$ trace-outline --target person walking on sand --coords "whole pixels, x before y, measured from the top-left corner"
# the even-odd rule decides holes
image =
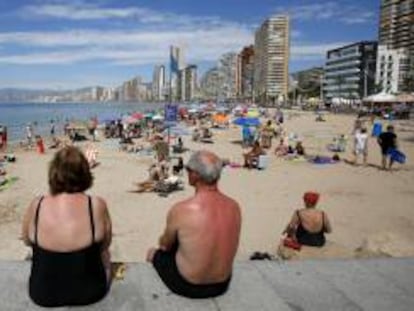
[[[33,146],[32,145],[33,139],[33,128],[31,124],[29,124],[31,123],[27,124],[26,129],[26,135],[28,146],[29,147]]]
[[[368,136],[367,129],[363,127],[360,131],[356,131],[354,137],[354,159],[353,164],[357,164],[358,158],[358,156],[362,154],[363,158],[363,164],[365,165],[367,164],[368,146]]]
[[[394,132],[394,127],[390,124],[387,128],[386,132],[381,133],[378,138],[378,144],[379,144],[381,148],[382,158],[382,169],[385,170],[387,169],[387,158],[390,157],[389,162],[388,169],[391,170],[394,161],[393,161],[392,157],[389,156],[390,151],[397,148],[397,136]]]
[[[207,151],[198,151],[192,155],[186,166],[189,182],[195,189],[195,196],[174,205],[168,213],[165,231],[159,239],[159,247],[149,249],[147,256],[147,261],[152,263],[165,285],[176,294],[192,298],[207,298],[221,295],[226,292],[231,280],[233,261],[238,247],[241,224],[241,213],[238,203],[220,191],[217,184],[221,174],[223,164],[219,156]]]

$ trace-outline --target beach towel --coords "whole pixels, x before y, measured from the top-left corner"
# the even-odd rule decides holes
[[[329,157],[323,156],[317,156],[310,159],[309,160],[310,163],[321,165],[330,164],[335,164],[339,162],[337,161],[336,161]]]
[[[393,148],[394,149],[389,149],[391,150],[387,153],[390,155],[391,160],[392,160],[398,163],[403,164],[406,162],[406,158],[405,154],[398,150]]]
[[[7,189],[15,183],[18,179],[18,177],[8,177],[10,178],[5,178],[3,182],[0,182],[0,191],[6,190]]]
[[[243,166],[243,165],[236,162],[231,162],[227,165],[231,168],[242,168]]]

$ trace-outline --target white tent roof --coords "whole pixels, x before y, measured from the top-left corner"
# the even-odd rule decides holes
[[[391,94],[386,93],[384,92],[380,92],[382,93],[375,94],[364,98],[363,101],[366,102],[393,102],[397,101],[397,97]]]

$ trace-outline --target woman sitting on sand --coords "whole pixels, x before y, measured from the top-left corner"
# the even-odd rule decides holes
[[[111,243],[111,221],[106,203],[101,197],[87,195],[83,192],[91,187],[93,179],[86,158],[78,148],[72,147],[66,147],[56,153],[50,164],[48,173],[49,179],[50,194],[33,200],[25,213],[22,229],[22,238],[25,244],[32,247],[33,253],[31,272],[29,282],[29,295],[35,303],[42,306],[53,307],[90,304],[98,301],[106,295],[110,282],[110,272],[109,247]]]
[[[257,162],[258,159],[260,155],[264,155],[266,153],[265,152],[260,145],[259,141],[256,140],[252,148],[248,153],[244,154],[244,167],[246,167],[250,169],[253,168],[255,160]]]
[[[305,149],[301,141],[298,141],[296,144],[295,149],[296,155],[299,156],[305,156]]]
[[[143,192],[149,192],[154,190],[157,183],[161,181],[166,180],[169,176],[169,163],[163,155],[161,155],[155,163],[151,164],[148,171],[149,175],[148,179],[142,182],[136,183],[135,184],[138,188],[132,192],[142,193]]]
[[[288,146],[284,144],[284,140],[285,139],[281,138],[279,144],[280,145],[277,145],[274,152],[277,157],[282,157],[286,155],[287,155],[288,151]]]
[[[320,247],[324,246],[325,242],[325,233],[329,233],[332,231],[328,216],[322,211],[316,210],[316,206],[319,199],[319,194],[314,192],[306,192],[303,197],[305,208],[300,210],[295,211],[290,222],[287,226],[283,233],[289,235],[287,236],[294,239],[300,244],[309,246]]]

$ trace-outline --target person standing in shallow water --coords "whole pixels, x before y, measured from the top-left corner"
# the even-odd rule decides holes
[[[198,151],[192,155],[186,166],[189,182],[195,189],[195,196],[176,204],[168,211],[166,227],[159,240],[159,247],[149,249],[147,256],[147,261],[151,262],[162,280],[168,288],[176,294],[192,298],[207,298],[221,295],[227,291],[231,279],[233,262],[238,247],[241,224],[241,215],[240,208],[237,202],[222,193],[218,188],[217,184],[221,174],[223,163],[214,153],[206,151]]]

